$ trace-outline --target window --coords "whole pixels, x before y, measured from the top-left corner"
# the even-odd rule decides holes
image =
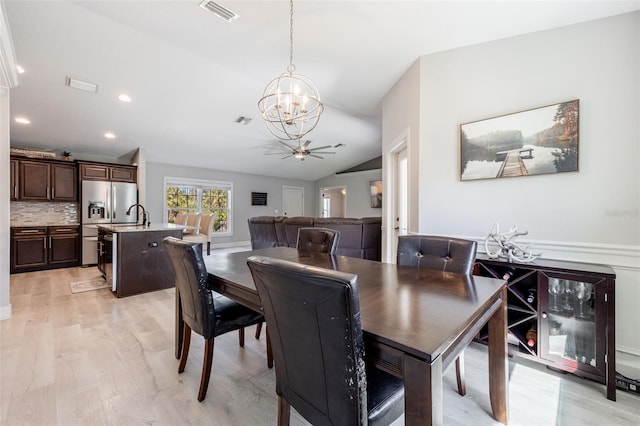
[[[213,232],[214,236],[232,235],[232,212],[231,214],[233,184],[229,182],[203,181],[180,178],[171,178],[165,177],[164,186],[164,204],[168,223],[174,223],[175,217],[178,212],[193,213],[214,214]]]

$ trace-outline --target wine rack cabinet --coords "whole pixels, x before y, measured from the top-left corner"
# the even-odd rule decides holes
[[[473,274],[507,280],[508,328],[509,355],[521,356],[545,364],[550,368],[570,373],[606,384],[607,398],[615,401],[615,273],[611,266],[539,259],[529,263],[513,263],[489,258],[483,254],[478,254]],[[486,344],[488,332],[484,328],[475,339]]]

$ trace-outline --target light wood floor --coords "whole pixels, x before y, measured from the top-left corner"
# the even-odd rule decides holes
[[[205,424],[210,425],[275,425],[277,415],[274,371],[266,368],[264,335],[259,341],[253,338],[253,330],[248,328],[245,348],[238,348],[236,332],[216,338],[212,375],[206,400],[201,404],[196,399],[202,363],[203,342],[199,336],[193,336],[190,357],[184,374],[178,376],[173,347],[174,289],[118,299],[107,289],[71,294],[67,283],[98,276],[96,268],[78,268],[11,275],[12,319],[1,321],[0,384],[0,425],[137,425],[146,424],[169,425]],[[604,386],[575,376],[554,373],[536,364],[519,359],[510,361],[509,407],[511,425],[640,425],[640,396],[618,390],[618,402],[606,400]],[[452,368],[446,373],[444,411],[446,425],[493,425],[488,395],[487,360],[485,347],[473,345],[466,350],[467,396],[461,398],[455,391],[455,373]],[[293,413],[292,425],[307,424]]]

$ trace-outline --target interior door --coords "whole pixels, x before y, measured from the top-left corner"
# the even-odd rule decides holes
[[[304,216],[304,187],[297,187],[283,186],[283,214],[286,216]]]
[[[408,172],[407,149],[406,145],[398,151],[394,153],[394,179],[393,202],[393,208],[394,226],[392,234],[393,248],[393,253],[392,257],[394,264],[397,257],[397,251],[398,237],[402,235],[407,235],[408,231]]]

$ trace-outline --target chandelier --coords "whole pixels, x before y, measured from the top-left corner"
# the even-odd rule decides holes
[[[276,137],[283,140],[298,140],[315,128],[324,109],[317,88],[309,78],[299,74],[295,74],[295,66],[293,62],[293,0],[290,0],[290,59],[287,71],[268,83],[261,98],[258,103],[262,116],[269,131]]]

